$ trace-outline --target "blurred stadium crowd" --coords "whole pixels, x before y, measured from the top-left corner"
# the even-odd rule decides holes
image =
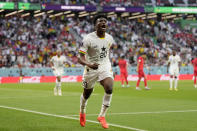
[[[0,18],[0,67],[48,67],[50,59],[55,54],[57,50],[63,50],[68,60],[67,67],[75,67],[80,66],[77,62],[77,49],[78,49],[83,37],[94,30],[94,27],[88,18],[67,18],[63,16],[55,18],[49,18],[46,16],[41,17],[29,17],[23,18],[13,17],[8,19]],[[136,65],[137,55],[142,52],[146,53],[148,66],[156,66],[165,65],[169,55],[174,48],[179,53],[182,59],[182,66],[189,64],[194,52],[197,52],[197,29],[188,27],[182,29],[179,24],[172,21],[168,21],[146,20],[139,19],[137,20],[131,20],[120,18],[111,17],[108,23],[109,30],[107,31],[115,38],[115,43],[112,47],[111,59],[112,59],[113,66],[117,66],[118,58],[124,54],[130,65]]]
[[[138,19],[137,21],[133,20],[121,19],[117,19],[112,17],[111,21],[108,22],[109,28],[109,32],[114,38],[116,43],[112,47],[112,54],[111,58],[113,62],[113,66],[117,66],[117,61],[120,56],[125,56],[131,65],[136,65],[136,62],[138,54],[145,52],[147,56],[147,62],[148,66],[158,66],[167,64],[166,62],[172,50],[176,50],[179,54],[183,60],[182,66],[189,64],[192,57],[193,53],[197,52],[197,29],[195,28],[186,27],[185,29],[181,29],[180,24],[177,24],[172,21],[167,21],[147,20]],[[77,33],[82,38],[94,28],[90,26],[91,24],[85,19],[77,23],[77,25],[73,27]]]

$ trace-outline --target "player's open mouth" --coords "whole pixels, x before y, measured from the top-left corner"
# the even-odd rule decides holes
[[[106,25],[102,25],[101,27],[102,29],[106,29]]]

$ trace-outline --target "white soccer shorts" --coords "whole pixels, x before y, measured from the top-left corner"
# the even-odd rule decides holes
[[[64,73],[64,69],[55,69],[53,72],[53,73],[56,77],[61,76],[59,77],[63,76]]]
[[[175,68],[171,67],[169,71],[170,75],[175,76],[179,76],[179,68]]]
[[[96,70],[91,69],[89,68],[85,68],[84,70],[83,79],[82,77],[83,83],[83,87],[87,89],[93,88],[95,84],[97,81],[101,81],[108,77],[113,78],[111,79],[115,79],[113,77],[113,72],[111,66],[111,64],[107,64],[105,65],[99,65],[99,68]]]

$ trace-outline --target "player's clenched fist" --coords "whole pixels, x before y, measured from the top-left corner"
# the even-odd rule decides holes
[[[95,70],[98,69],[99,64],[95,63],[93,64],[89,64],[86,66],[90,67],[90,68]]]

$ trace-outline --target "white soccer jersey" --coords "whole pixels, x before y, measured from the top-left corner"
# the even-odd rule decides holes
[[[168,62],[170,62],[170,68],[179,68],[179,63],[181,60],[179,55],[174,55],[176,56],[171,55],[169,58]]]
[[[66,57],[64,56],[60,56],[59,58],[56,54],[56,56],[53,56],[51,59],[52,64],[53,63],[55,69],[57,70],[64,69],[64,64],[66,61]]]
[[[107,33],[105,33],[105,38],[99,38],[96,33],[97,32],[93,32],[89,34],[83,39],[83,41],[82,45],[78,51],[84,54],[85,54],[86,60],[91,63],[97,63],[101,65],[101,64],[105,64],[109,63],[110,65],[109,54],[110,48],[114,41],[112,37],[112,36]]]

